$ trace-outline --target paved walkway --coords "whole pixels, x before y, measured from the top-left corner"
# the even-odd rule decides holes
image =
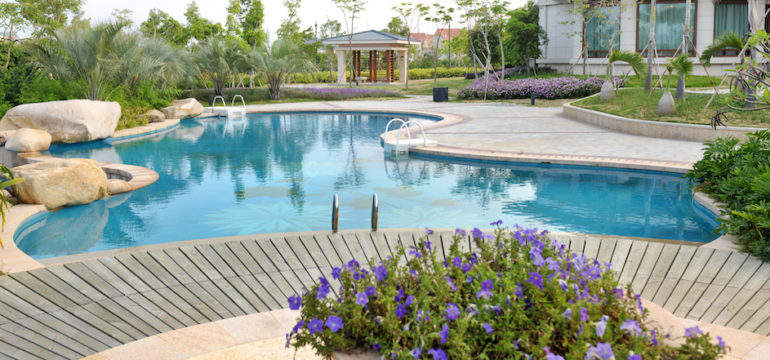
[[[698,142],[653,138],[620,133],[574,121],[562,116],[560,108],[533,107],[514,104],[494,103],[434,103],[427,97],[415,97],[404,100],[327,102],[293,103],[249,106],[249,110],[270,111],[329,109],[380,109],[393,111],[406,110],[419,110],[455,114],[469,117],[473,120],[448,127],[428,131],[429,137],[443,145],[484,150],[562,155],[604,156],[694,163],[702,157],[702,144]]]
[[[219,320],[285,308],[289,295],[302,293],[316,283],[318,278],[352,259],[378,261],[392,255],[397,244],[414,245],[424,234],[424,230],[369,232],[357,231],[245,236],[134,248],[59,259],[72,262],[0,277],[0,359],[45,359],[78,358],[161,333]],[[574,251],[603,262],[611,262],[622,284],[631,284],[634,291],[678,316],[765,335],[770,334],[770,265],[739,253],[678,244],[642,241],[606,236],[556,235],[558,240]],[[447,251],[454,231],[438,231],[430,238],[441,257]],[[464,247],[471,248],[470,238]]]

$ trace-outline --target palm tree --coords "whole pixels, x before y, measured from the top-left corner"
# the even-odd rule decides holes
[[[214,85],[215,95],[221,96],[226,85],[229,79],[237,74],[244,67],[245,61],[244,53],[239,43],[231,39],[227,39],[223,37],[211,37],[204,41],[201,46],[195,57],[195,62],[201,75],[213,81]]]
[[[694,64],[688,57],[688,54],[685,53],[671,60],[671,64],[673,71],[679,79],[684,79],[693,72]],[[685,99],[684,87],[683,82],[677,81],[677,99]],[[670,84],[670,77],[669,82]]]
[[[269,95],[271,100],[279,100],[281,95],[281,89],[286,79],[290,74],[298,72],[311,72],[316,70],[315,66],[311,60],[304,54],[297,44],[286,40],[278,39],[272,45],[264,44],[258,48],[253,49],[249,55],[250,66],[255,70],[263,72],[267,80]]]
[[[136,87],[140,84],[150,82],[162,87],[174,84],[192,71],[191,63],[185,50],[173,46],[168,42],[160,38],[146,38],[133,34],[121,34],[115,38],[113,49],[116,54],[121,54],[120,61],[116,70],[116,79],[118,84],[125,86],[129,94],[133,94]]]
[[[607,100],[615,98],[614,74],[612,72],[612,65],[617,62],[625,62],[629,64],[636,75],[644,75],[647,71],[647,66],[644,62],[644,60],[641,55],[634,52],[623,50],[615,50],[610,54],[606,71],[607,80],[605,82],[602,86],[600,97],[601,100]]]
[[[727,32],[723,34],[713,43],[706,48],[701,55],[700,59],[703,64],[707,66],[711,65],[711,58],[719,51],[726,49],[733,49],[739,52],[740,58],[740,63],[743,64],[745,60],[745,53],[742,52],[746,44],[746,42],[744,38],[734,32]]]
[[[91,100],[102,100],[111,84],[121,59],[120,54],[114,53],[115,40],[127,23],[118,21],[97,24],[93,27],[86,23],[76,23],[69,27],[58,30],[54,34],[54,41],[45,41],[32,46],[31,53],[34,60],[46,71],[54,77],[60,80],[76,83],[82,81],[86,88],[86,97]]]

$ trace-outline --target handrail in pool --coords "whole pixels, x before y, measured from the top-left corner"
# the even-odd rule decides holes
[[[237,94],[233,96],[231,104],[231,107],[234,107],[234,105],[236,98],[240,98],[242,102],[242,107],[245,108],[246,106],[245,101],[242,95],[238,94]]]

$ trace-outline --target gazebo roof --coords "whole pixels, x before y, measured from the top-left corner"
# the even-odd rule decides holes
[[[342,35],[321,40],[325,44],[329,45],[338,44],[346,44],[350,41],[355,44],[356,43],[393,43],[404,44],[408,41],[407,37],[392,34],[375,30],[369,30],[367,31],[359,32],[352,35],[352,39],[349,39],[349,35]]]

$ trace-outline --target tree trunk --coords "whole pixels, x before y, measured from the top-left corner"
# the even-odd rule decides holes
[[[499,28],[498,30],[498,38],[500,43],[501,57],[501,79],[505,79],[505,66],[504,49],[501,32]]]
[[[408,33],[407,42],[407,50],[405,56],[405,60],[404,58],[405,64],[406,74],[404,74],[405,80],[405,90],[409,91],[408,90],[409,82],[409,60],[411,48],[411,28],[410,28]]]
[[[436,85],[437,81],[437,73],[438,57],[439,53],[438,48],[438,42],[436,47],[435,45],[434,54],[434,86]]]
[[[451,58],[451,23],[448,23],[448,67],[450,68],[452,67]]]
[[[485,55],[486,60],[484,72],[485,72],[484,100],[488,99],[487,98],[489,78],[489,72],[491,65],[491,50],[489,45],[488,36],[488,32],[482,32],[484,39],[486,50],[486,57]]]
[[[650,19],[650,30],[647,49],[648,54],[647,58],[648,70],[647,75],[645,78],[645,91],[650,91],[652,84],[652,78],[653,66],[655,51],[656,44],[655,43],[655,29],[656,7],[656,0],[651,0]]]
[[[477,57],[475,53],[475,48],[473,44],[472,37],[472,33],[470,29],[468,29],[468,33],[469,45],[471,52],[472,56],[472,60],[474,67],[474,79],[478,78],[477,77],[478,72],[477,61]]]
[[[689,58],[689,52],[688,48],[689,42],[690,21],[691,13],[691,0],[686,0],[685,25],[683,36],[682,46],[683,54],[686,54]],[[676,99],[685,99],[685,78],[680,75],[677,80]]]
[[[581,42],[582,46],[582,58],[583,62],[582,67],[582,74],[585,75],[587,74],[587,59],[588,47],[585,41],[587,28],[587,25],[585,17],[583,17],[582,28],[582,38]]]

